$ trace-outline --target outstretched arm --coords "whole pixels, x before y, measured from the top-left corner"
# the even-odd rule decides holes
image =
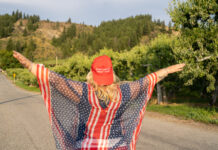
[[[33,63],[28,59],[21,54],[15,51],[13,51],[13,56],[26,68],[32,73],[36,76],[36,64]]]
[[[184,62],[183,64],[179,64],[173,65],[163,69],[161,69],[155,72],[157,76],[157,82],[161,81],[163,79],[169,74],[177,72],[182,71],[185,65]]]
[[[131,99],[133,99],[137,97],[140,92],[145,91],[145,89],[149,88],[152,89],[154,88],[155,84],[163,79],[169,74],[177,72],[183,70],[185,64],[175,64],[177,65],[173,65],[166,68],[161,69],[155,72],[150,74],[143,78],[142,78],[139,80],[129,83],[131,94]],[[149,94],[150,96],[153,90],[149,90]]]
[[[49,82],[60,92],[65,96],[69,98],[74,100],[74,101],[78,102],[80,101],[80,97],[82,94],[82,84],[81,84],[78,82],[70,81],[66,81],[66,79],[55,73],[48,70]],[[37,75],[37,65],[29,60],[21,54],[15,51],[13,51],[13,56],[26,68],[32,73],[36,76],[41,79],[43,77],[40,75]],[[42,67],[43,69],[45,68],[43,67]],[[38,73],[39,74],[39,71]],[[74,89],[76,90],[73,90]]]

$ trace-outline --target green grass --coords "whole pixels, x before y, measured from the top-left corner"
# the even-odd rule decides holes
[[[20,81],[16,81],[15,84],[17,86],[28,91],[36,92],[40,92],[40,89],[38,87],[30,86],[23,84],[24,83]]]
[[[214,124],[218,125],[218,108],[216,107],[205,107],[207,106],[202,107],[190,105],[189,103],[186,103],[182,104],[177,104],[159,105],[148,105],[147,110],[150,111],[159,112],[159,113],[172,115],[178,117],[182,119],[189,119],[206,123]]]
[[[16,80],[15,83],[15,85],[19,87],[28,91],[35,92],[40,92],[40,91],[39,87],[30,86],[26,85],[22,82],[18,80]],[[14,84],[13,77],[6,76],[8,77],[6,78],[9,78]]]

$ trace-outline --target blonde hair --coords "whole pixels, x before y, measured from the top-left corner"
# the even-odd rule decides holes
[[[112,84],[108,85],[98,85],[93,79],[93,75],[91,70],[87,75],[86,77],[87,81],[94,89],[97,93],[97,97],[102,100],[106,102],[107,104],[108,100],[114,101],[118,100],[115,98],[117,98],[119,93],[118,86],[120,81],[119,79],[113,71],[113,78],[114,82]]]

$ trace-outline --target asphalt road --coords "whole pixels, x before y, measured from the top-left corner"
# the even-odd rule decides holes
[[[48,116],[41,96],[39,93],[27,92],[23,90],[16,87],[9,81],[0,73],[0,150],[55,150],[55,146],[54,141],[49,123]],[[218,130],[205,127],[201,127],[195,124],[184,123],[181,121],[174,121],[167,119],[152,116],[149,112],[144,119],[142,124],[142,128],[137,145],[137,150],[218,150]]]

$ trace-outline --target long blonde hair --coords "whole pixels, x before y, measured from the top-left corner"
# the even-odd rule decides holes
[[[115,98],[117,98],[119,93],[118,86],[120,81],[119,79],[113,71],[113,78],[114,82],[112,84],[108,85],[98,85],[93,79],[93,75],[91,70],[87,75],[86,77],[87,81],[94,89],[97,93],[96,92],[98,99],[100,99],[106,102],[107,104],[108,100],[114,101],[118,100]]]

